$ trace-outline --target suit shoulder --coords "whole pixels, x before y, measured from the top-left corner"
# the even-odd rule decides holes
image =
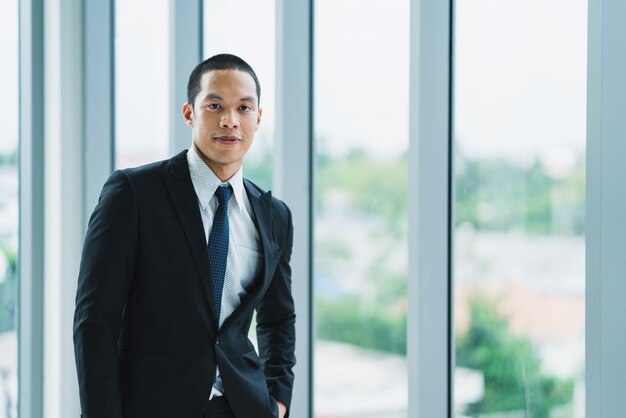
[[[140,181],[147,178],[151,178],[158,175],[158,173],[165,169],[166,165],[171,160],[167,159],[135,167],[127,168],[120,170],[133,181]]]
[[[172,158],[135,167],[121,169],[112,174],[111,177],[116,175],[126,177],[133,188],[138,192],[145,191],[143,192],[150,194],[156,190],[160,190],[163,183],[163,178],[162,174],[171,171],[171,166]]]
[[[283,219],[291,219],[291,213],[289,208],[287,204],[281,200],[272,196],[272,205],[275,211],[277,211]]]
[[[277,198],[272,195],[271,198],[271,204],[274,211],[278,211],[279,216],[283,217],[283,218],[291,216],[289,208],[285,202]],[[245,181],[246,182],[257,191],[259,195],[263,195],[267,192],[253,182],[246,178]],[[271,194],[271,190],[269,193]]]

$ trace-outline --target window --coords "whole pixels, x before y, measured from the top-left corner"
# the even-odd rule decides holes
[[[261,124],[255,136],[255,141],[246,157],[244,165],[244,176],[252,180],[263,189],[268,190],[272,188],[272,151],[274,142],[275,110],[275,85],[276,71],[275,67],[276,43],[276,0],[238,0],[232,1],[204,0],[204,58],[221,53],[230,53],[241,57],[254,69],[261,85],[261,99],[260,106],[263,111]],[[240,13],[243,9],[247,13]]]
[[[17,160],[18,138],[19,79],[18,74],[18,0],[0,2],[0,56],[4,59],[0,69],[0,126],[2,126],[2,135],[0,141],[0,418],[17,418],[18,371],[17,336],[16,332],[17,268],[19,212],[18,193],[19,189]]]
[[[455,22],[454,136],[455,143],[454,284],[454,306],[456,365],[454,408],[460,416],[584,417],[585,265],[585,202],[586,70],[587,2],[583,0],[544,2],[537,0],[522,2],[507,0],[495,2],[485,0],[471,1],[456,1]]]
[[[169,107],[168,103],[169,67],[169,2],[165,0],[128,0],[115,2],[115,164],[117,169],[140,165],[167,158],[169,154]]]
[[[315,2],[314,53],[314,122],[316,154],[315,179],[316,187],[314,229],[314,300],[316,332],[314,367],[314,409],[316,418],[365,416],[380,417],[407,417],[408,381],[406,351],[406,292],[408,260],[407,218],[409,71],[409,0],[395,0],[387,2],[354,0],[337,2],[320,0]]]

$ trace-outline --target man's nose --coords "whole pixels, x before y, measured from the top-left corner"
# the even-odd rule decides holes
[[[231,129],[237,127],[238,127],[239,123],[237,115],[235,111],[225,111],[222,116],[221,123],[221,127],[223,128],[227,128]]]

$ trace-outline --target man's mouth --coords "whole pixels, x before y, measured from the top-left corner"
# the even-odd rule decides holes
[[[240,140],[239,138],[232,136],[219,136],[214,138],[220,143],[230,145],[238,143]]]

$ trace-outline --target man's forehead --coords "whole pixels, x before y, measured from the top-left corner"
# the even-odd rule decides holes
[[[254,78],[248,73],[244,71],[233,69],[225,70],[213,70],[203,73],[200,82],[200,91],[196,100],[204,101],[209,100],[236,100],[240,102],[247,102],[258,103],[258,99],[256,85]]]
[[[219,82],[229,81],[233,83],[241,83],[256,90],[256,84],[254,78],[247,72],[235,69],[220,69],[218,70],[211,70],[203,73],[201,80],[202,87],[209,86]]]

